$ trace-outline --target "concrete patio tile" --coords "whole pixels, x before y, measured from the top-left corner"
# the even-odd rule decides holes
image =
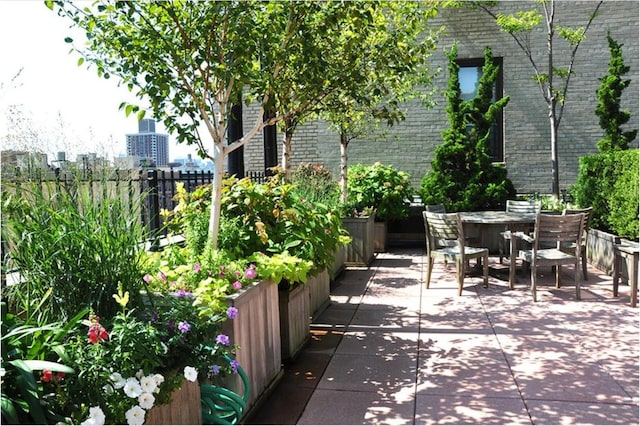
[[[345,333],[341,342],[336,351],[337,354],[343,354],[360,355],[364,353],[369,354],[375,354],[385,356],[389,356],[410,355],[413,359],[417,358],[418,352],[418,332],[399,332],[386,332],[378,331],[364,330],[363,331],[349,332]]]
[[[365,294],[370,296],[383,297],[393,296],[396,297],[420,297],[421,295],[422,287],[419,280],[413,280],[405,278],[399,279],[389,279],[392,283],[389,285],[373,282],[370,283]]]
[[[346,304],[331,302],[323,312],[315,318],[312,322],[314,328],[325,328],[330,329],[345,330],[350,323],[357,310],[357,305]]]
[[[367,293],[362,299],[359,309],[367,309],[390,310],[397,314],[401,315],[418,316],[420,311],[421,301],[421,297],[416,297],[396,296],[392,294],[384,295],[372,295]]]
[[[502,335],[498,337],[522,394],[525,399],[559,400],[585,402],[632,403],[632,397],[626,393],[622,386],[603,367],[599,361],[578,346],[576,342],[551,340],[545,337],[515,335],[510,337]]]
[[[538,424],[570,425],[579,424],[608,425],[637,425],[639,422],[639,414],[638,405],[594,403],[586,402],[577,402],[558,400],[546,400],[528,399],[527,404],[533,423]]]
[[[478,335],[461,333],[456,335],[438,334],[420,335],[421,342],[418,365],[417,386],[417,394],[472,396],[478,398],[498,397],[507,398],[520,398],[519,393],[511,372],[502,352],[494,337],[490,335]]]
[[[416,412],[414,424],[484,425],[499,424],[532,424],[523,401],[519,398],[488,398],[476,399],[471,397],[432,395],[419,394],[416,398]]]
[[[297,424],[321,425],[326,424],[348,425],[365,424],[377,424],[394,425],[413,424],[414,412],[414,403],[412,399],[406,400],[400,400],[392,395],[370,392],[336,391],[319,389],[315,392],[309,401],[303,414]]]
[[[244,422],[244,424],[265,425],[280,425],[295,424],[299,415],[292,416],[292,413],[301,413],[314,392],[314,388],[310,387],[306,388],[302,388],[294,384],[281,383],[278,387],[278,391],[271,394],[256,413]]]
[[[366,305],[362,305],[355,313],[347,329],[349,331],[356,331],[360,329],[366,329],[371,330],[372,326],[381,331],[387,331],[400,330],[408,332],[418,332],[420,325],[420,315],[416,312],[408,312],[404,309],[400,310],[394,308],[388,309],[373,309]]]
[[[339,329],[331,330],[320,328],[313,328],[310,332],[310,339],[304,349],[304,353],[307,354],[307,353],[316,355],[320,354],[330,356],[332,356],[342,339],[345,331]]]
[[[319,384],[317,389],[334,390],[348,390],[353,391],[376,392],[387,395],[396,392],[401,388],[409,386],[414,387],[416,378],[416,358],[405,355],[394,356],[390,355],[362,354],[355,355],[336,353],[329,364]]]

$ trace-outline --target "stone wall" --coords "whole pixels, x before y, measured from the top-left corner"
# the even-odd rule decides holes
[[[505,164],[518,192],[551,192],[550,128],[546,105],[538,87],[532,80],[533,69],[526,56],[508,34],[500,32],[491,18],[483,12],[465,8],[452,10],[442,10],[432,27],[445,25],[446,29],[431,60],[434,69],[440,68],[441,72],[434,82],[436,105],[429,110],[417,102],[407,103],[407,114],[404,122],[387,130],[386,134],[373,135],[365,139],[352,141],[349,146],[349,164],[369,164],[380,161],[410,173],[413,185],[418,188],[421,179],[430,168],[435,149],[442,142],[441,133],[447,126],[443,93],[448,81],[445,53],[457,39],[459,58],[482,58],[485,46],[491,46],[494,56],[503,58],[503,94],[512,97],[504,112],[504,150]],[[603,134],[594,111],[597,104],[596,95],[600,78],[606,75],[610,56],[606,36],[608,29],[614,39],[623,43],[624,61],[632,69],[626,77],[633,81],[624,93],[623,108],[631,111],[631,121],[626,128],[638,129],[638,40],[639,30],[638,23],[639,5],[637,1],[603,2],[599,13],[578,50],[563,117],[559,129],[559,172],[561,189],[569,189],[577,177],[579,157],[597,152],[596,143]],[[301,125],[294,136],[292,166],[302,162],[322,163],[338,175],[340,158],[339,135],[329,129],[326,123],[316,121]],[[596,1],[556,1],[556,21],[558,25],[583,26],[596,5]],[[260,133],[245,149],[245,170],[263,170],[263,139]],[[544,67],[545,61],[546,38],[541,25],[532,39],[536,62]],[[535,7],[536,2],[501,1],[498,10],[508,13]],[[560,66],[568,61],[567,44],[556,35],[555,65]],[[247,129],[254,124],[257,108],[244,108],[244,124]],[[282,147],[278,146],[278,154],[282,155]]]

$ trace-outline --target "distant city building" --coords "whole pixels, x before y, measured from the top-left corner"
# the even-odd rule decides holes
[[[126,150],[128,156],[132,156],[152,159],[156,166],[167,166],[169,159],[169,135],[157,133],[155,127],[155,120],[151,119],[144,119],[139,122],[138,134],[126,134]]]

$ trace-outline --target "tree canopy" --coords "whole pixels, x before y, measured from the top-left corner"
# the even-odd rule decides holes
[[[362,99],[359,83],[370,80],[372,73],[381,73],[388,80],[393,73],[409,69],[418,51],[413,49],[414,35],[426,31],[426,20],[404,19],[403,13],[430,9],[426,4],[385,1],[357,2],[280,2],[244,1],[210,2],[174,1],[130,2],[99,0],[90,4],[47,0],[46,5],[86,32],[85,46],[73,45],[80,56],[79,65],[87,61],[96,67],[98,75],[105,78],[116,77],[140,98],[149,101],[154,116],[162,121],[169,132],[177,134],[178,142],[196,145],[200,155],[213,160],[215,172],[209,233],[211,242],[216,245],[220,214],[220,195],[226,155],[246,143],[265,126],[283,122],[286,128],[294,127],[326,105],[322,101],[338,91]],[[240,139],[227,143],[225,139],[230,108],[238,98],[246,103],[257,102],[261,107],[250,130]],[[122,103],[126,114],[137,113],[140,119],[146,112],[136,105]],[[277,113],[263,120],[265,107]],[[382,79],[377,87],[385,87]]]

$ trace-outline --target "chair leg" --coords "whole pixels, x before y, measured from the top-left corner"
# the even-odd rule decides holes
[[[557,264],[559,265],[556,265],[556,288],[560,288],[561,284],[560,282],[561,272],[561,265]]]
[[[462,258],[461,258],[456,261],[456,268],[458,284],[458,296],[461,296],[462,292],[464,279],[465,275],[465,263],[466,261]]]
[[[574,278],[576,290],[576,300],[581,300],[581,277],[579,276],[581,272],[580,267],[580,261],[576,259],[575,267],[575,271]]]
[[[487,288],[488,288],[488,253],[483,256],[483,273],[484,281],[483,279],[484,287]]]
[[[586,253],[583,252],[582,255],[582,264],[583,278],[585,281],[588,280],[587,269],[587,258]]]
[[[532,263],[530,268],[531,270],[531,289],[533,300],[535,303],[537,301],[536,286],[536,266]]]
[[[430,280],[434,262],[434,259],[431,257],[428,258],[427,271],[426,284],[426,288],[429,289]]]

